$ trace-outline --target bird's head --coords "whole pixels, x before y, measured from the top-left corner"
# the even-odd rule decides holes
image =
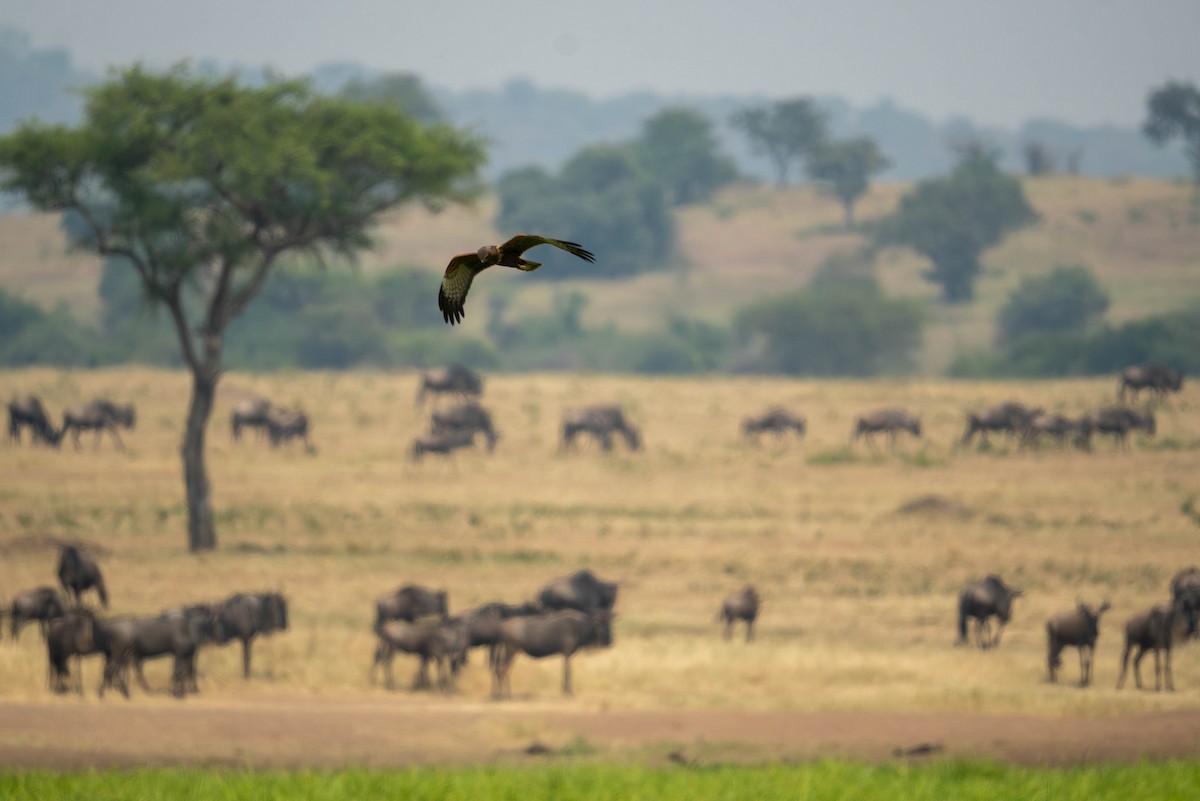
[[[477,252],[477,256],[483,263],[488,265],[495,264],[500,260],[500,252],[498,247],[494,245],[486,245],[479,248]]]

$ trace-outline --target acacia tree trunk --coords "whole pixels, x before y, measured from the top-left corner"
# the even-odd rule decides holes
[[[188,547],[191,552],[214,550],[217,546],[211,496],[211,487],[205,463],[205,450],[206,432],[215,399],[216,383],[216,371],[204,370],[192,370],[192,390],[181,451],[182,457],[188,519]]]

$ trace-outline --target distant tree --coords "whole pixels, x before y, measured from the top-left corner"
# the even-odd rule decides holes
[[[1026,173],[1031,176],[1049,175],[1055,172],[1055,160],[1053,154],[1048,146],[1039,140],[1029,140],[1024,145],[1022,150],[1026,168]]]
[[[1001,343],[1011,342],[1022,336],[1034,333],[1082,331],[1103,316],[1109,306],[1109,297],[1089,270],[1081,266],[1058,266],[1045,275],[1025,277],[1011,294],[999,313],[998,333]]]
[[[730,123],[746,135],[753,153],[768,158],[775,170],[778,186],[786,186],[791,166],[803,162],[826,137],[827,122],[825,115],[811,98],[801,97],[775,102],[770,106],[744,109],[734,113]]]
[[[367,231],[387,211],[412,202],[435,204],[469,198],[485,154],[479,141],[445,125],[427,126],[392,108],[316,95],[305,82],[274,80],[250,89],[233,80],[196,77],[181,66],[159,75],[137,65],[88,90],[85,121],[77,128],[53,127],[30,121],[0,140],[0,188],[19,193],[40,211],[76,212],[87,226],[74,245],[122,261],[139,275],[145,295],[169,312],[192,385],[182,450],[190,551],[216,548],[211,488],[205,463],[205,438],[222,369],[226,327],[250,304],[285,255],[303,252],[318,259],[350,258],[372,244]]]
[[[941,285],[943,300],[952,303],[965,302],[973,297],[974,283],[981,269],[980,258],[985,250],[999,243],[1010,233],[1035,222],[1038,216],[1029,204],[1019,181],[1000,171],[992,154],[974,152],[961,159],[949,176],[921,182],[901,200],[898,210],[878,225],[875,235],[875,244],[909,246],[932,261],[932,268],[924,274],[926,279]]]
[[[700,112],[687,107],[670,107],[645,121],[640,137],[633,144],[635,155],[643,170],[666,188],[670,201],[676,206],[706,201],[718,189],[732,182],[737,176],[737,169],[731,158],[722,154],[710,119]]]
[[[1183,140],[1186,155],[1193,169],[1193,179],[1196,189],[1196,197],[1200,198],[1200,91],[1190,82],[1170,81],[1151,92],[1147,100],[1147,118],[1143,125],[1143,132],[1155,144],[1162,145],[1176,138]]]
[[[434,99],[426,90],[418,75],[402,72],[391,72],[369,79],[353,78],[347,82],[339,93],[348,99],[383,104],[427,124],[444,121],[444,115]]]
[[[848,229],[854,226],[854,206],[867,190],[872,176],[888,168],[891,164],[879,149],[875,141],[867,136],[854,139],[824,143],[814,149],[808,160],[808,172],[821,191],[839,200],[843,208],[845,225]]]

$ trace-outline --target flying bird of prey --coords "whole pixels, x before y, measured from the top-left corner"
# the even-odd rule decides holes
[[[589,262],[595,262],[594,254],[575,243],[532,234],[518,234],[503,244],[482,246],[477,252],[460,254],[453,257],[446,269],[439,289],[438,304],[446,322],[452,325],[461,321],[464,315],[464,305],[470,286],[476,275],[491,266],[497,264],[530,272],[542,266],[540,262],[529,261],[521,257],[524,252],[539,245],[552,245]]]

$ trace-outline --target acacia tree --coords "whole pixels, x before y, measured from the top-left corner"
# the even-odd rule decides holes
[[[710,121],[703,113],[687,107],[671,107],[663,110],[645,121],[641,135],[633,144],[634,153],[641,167],[666,188],[674,205],[683,205],[705,201],[718,189],[732,182],[738,175],[733,160],[722,154]]]
[[[476,139],[444,125],[427,126],[392,108],[314,94],[305,81],[273,80],[259,89],[240,86],[235,80],[195,77],[183,65],[157,75],[137,65],[88,90],[84,123],[74,128],[28,122],[0,140],[0,187],[22,194],[38,210],[75,213],[84,223],[73,244],[109,258],[120,258],[136,273],[149,301],[168,310],[192,384],[181,450],[188,515],[188,546],[192,552],[216,547],[210,484],[205,463],[205,437],[222,368],[223,335],[228,324],[248,306],[285,255],[305,253],[323,262],[351,257],[370,246],[369,230],[383,212],[402,204],[419,201],[431,206],[468,199],[485,152]]]
[[[874,140],[868,137],[860,137],[855,139],[825,143],[815,148],[809,160],[808,172],[821,191],[838,199],[843,206],[845,226],[850,229],[854,224],[854,207],[860,197],[866,193],[872,176],[888,168],[890,163],[880,150]]]
[[[1143,133],[1156,144],[1162,145],[1176,138],[1183,140],[1186,155],[1192,167],[1194,188],[1200,198],[1200,91],[1190,82],[1171,81],[1150,93],[1147,102],[1148,117],[1143,125]]]
[[[792,164],[805,158],[825,139],[827,124],[825,115],[811,98],[801,97],[777,102],[770,106],[744,109],[732,114],[731,124],[745,132],[753,153],[767,157],[775,169],[778,185],[785,187]]]

